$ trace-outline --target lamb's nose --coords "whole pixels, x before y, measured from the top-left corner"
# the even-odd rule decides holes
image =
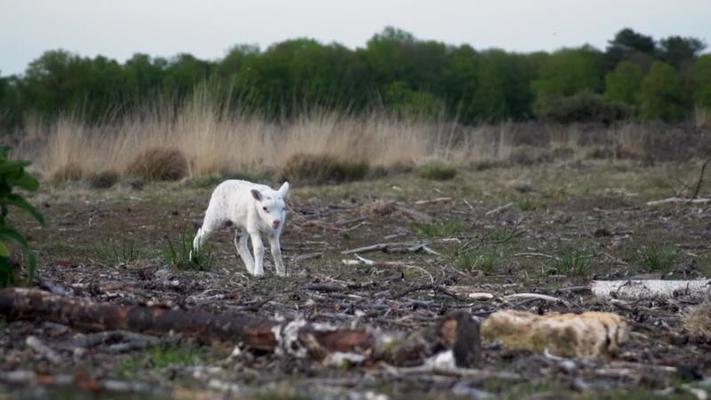
[[[279,227],[280,223],[280,221],[278,220],[274,220],[272,224],[273,228],[276,229]]]

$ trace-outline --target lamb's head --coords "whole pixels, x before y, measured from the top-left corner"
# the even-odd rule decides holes
[[[257,212],[261,220],[268,226],[275,230],[279,229],[284,223],[286,215],[286,205],[285,201],[289,188],[288,182],[284,182],[277,192],[273,190],[265,191],[261,191],[253,188],[251,191],[253,197],[257,202]]]

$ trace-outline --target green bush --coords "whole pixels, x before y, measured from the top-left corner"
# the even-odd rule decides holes
[[[607,124],[629,118],[632,114],[632,108],[621,104],[612,104],[605,102],[602,96],[587,91],[583,91],[571,96],[542,96],[537,99],[535,105],[535,112],[539,119],[561,123],[588,122],[599,122]]]
[[[420,177],[428,179],[441,181],[453,179],[456,176],[457,172],[456,168],[442,163],[437,162],[433,162],[422,166],[417,169],[417,173]]]
[[[8,206],[15,206],[25,211],[41,224],[44,224],[43,216],[19,194],[13,192],[16,187],[32,192],[37,190],[39,185],[38,181],[25,171],[25,167],[30,164],[28,161],[8,159],[9,148],[4,147],[0,149],[0,287],[16,284],[17,280],[11,259],[10,242],[23,251],[24,259],[28,268],[28,282],[33,279],[36,262],[35,256],[26,240],[15,228],[8,224],[6,220],[9,211]]]

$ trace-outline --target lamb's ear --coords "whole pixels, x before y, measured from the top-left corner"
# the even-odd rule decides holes
[[[261,192],[256,189],[251,189],[251,193],[254,199],[261,202],[262,198]]]
[[[278,191],[278,193],[282,198],[286,198],[289,188],[289,184],[288,182],[284,182],[281,186]]]

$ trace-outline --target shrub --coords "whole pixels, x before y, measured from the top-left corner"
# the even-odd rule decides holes
[[[107,170],[94,174],[90,175],[88,179],[91,187],[97,189],[107,189],[111,187],[117,183],[119,179],[119,174],[115,171],[111,170]]]
[[[621,104],[612,104],[605,102],[602,96],[588,92],[581,92],[571,96],[564,97],[560,96],[545,96],[538,99],[534,107],[536,115],[542,120],[567,124],[577,122],[600,122],[606,124],[610,124],[616,121],[628,119],[632,114],[632,108]]]
[[[7,160],[9,148],[3,146],[0,150],[0,287],[2,287],[16,283],[15,273],[8,244],[10,242],[19,247],[23,252],[25,261],[28,267],[28,281],[32,281],[36,264],[35,256],[24,237],[13,227],[7,223],[6,218],[9,211],[8,206],[13,205],[27,212],[41,224],[45,224],[42,215],[21,196],[13,192],[16,186],[31,192],[37,190],[39,185],[37,180],[29,174],[24,169],[30,162],[19,160]]]
[[[457,171],[454,167],[441,163],[437,162],[433,162],[422,166],[417,169],[417,174],[421,177],[428,179],[441,181],[453,179],[456,175]]]
[[[51,175],[50,181],[56,183],[70,181],[77,181],[82,179],[84,175],[83,168],[79,164],[74,162],[70,162],[56,170]]]
[[[133,161],[127,170],[127,173],[144,179],[148,181],[175,181],[183,178],[187,176],[189,172],[188,160],[180,150],[173,148],[163,148],[158,147],[151,148],[138,155]]]
[[[331,183],[336,183],[360,180],[366,177],[370,167],[366,161],[345,161],[339,160],[332,156],[324,154],[319,155],[311,154],[297,153],[288,158],[282,170],[281,175],[282,179],[302,183],[318,184]]]

